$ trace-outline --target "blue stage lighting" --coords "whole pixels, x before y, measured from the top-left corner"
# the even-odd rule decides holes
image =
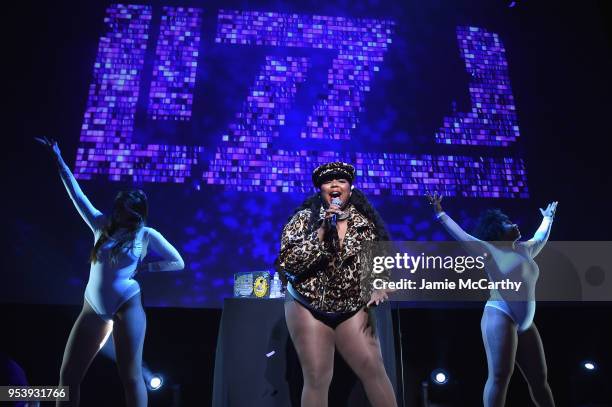
[[[162,387],[163,383],[163,379],[160,375],[156,374],[154,374],[150,379],[148,382],[148,387],[153,391],[157,390]]]
[[[163,385],[164,379],[163,381],[163,376],[157,373],[152,372],[144,362],[142,368],[143,373],[143,377],[145,381],[148,390],[153,391],[159,390]]]
[[[447,383],[448,383],[449,378],[449,374],[445,371],[442,369],[437,369],[432,372],[431,377],[432,382],[439,385],[443,385]]]

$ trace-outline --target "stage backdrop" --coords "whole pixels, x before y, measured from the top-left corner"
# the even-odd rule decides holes
[[[531,175],[543,166],[529,155],[529,139],[538,136],[521,122],[522,106],[516,90],[528,87],[517,73],[538,65],[537,52],[522,49],[528,39],[508,2],[474,1],[373,1],[360,4],[334,0],[325,2],[147,1],[138,4],[98,2],[35,11],[39,24],[33,61],[48,61],[37,69],[47,85],[38,104],[40,113],[24,134],[57,137],[66,159],[95,207],[107,212],[117,191],[134,187],[145,189],[150,199],[150,225],[164,234],[179,250],[187,263],[185,271],[139,275],[146,305],[163,306],[217,307],[232,292],[233,272],[270,270],[277,254],[282,226],[300,202],[315,191],[309,174],[318,164],[338,160],[353,163],[358,170],[355,185],[366,193],[383,216],[395,240],[448,239],[422,196],[427,189],[444,192],[450,214],[469,230],[482,209],[493,206],[505,208],[528,236],[539,223],[541,202],[532,202]],[[29,191],[31,201],[10,225],[11,258],[1,290],[4,301],[79,303],[88,275],[87,259],[93,238],[66,196],[52,164],[32,142],[29,174],[36,172],[36,187]],[[539,42],[538,47],[563,47]]]

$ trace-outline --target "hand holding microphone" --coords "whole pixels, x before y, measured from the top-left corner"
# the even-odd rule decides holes
[[[324,240],[326,234],[330,229],[335,229],[337,225],[338,215],[342,213],[340,209],[343,202],[339,197],[335,197],[331,200],[329,208],[326,209],[325,214],[325,219],[320,226],[318,235],[320,240]]]
[[[339,197],[334,197],[331,201],[330,205],[330,209],[332,209],[332,205],[338,207],[333,209],[338,210],[333,212],[330,219],[330,225],[332,228],[336,228],[337,222],[337,215],[343,202],[342,201]]]

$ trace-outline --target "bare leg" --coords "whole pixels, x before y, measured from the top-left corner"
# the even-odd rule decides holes
[[[368,316],[366,312],[361,311],[342,323],[335,329],[336,347],[345,360],[362,382],[369,400],[373,407],[396,407],[397,405],[393,389],[390,381],[385,370],[378,338],[372,335],[371,328],[367,326]]]
[[[517,331],[516,324],[504,312],[492,307],[485,307],[481,323],[481,328],[484,345],[486,351],[488,366],[488,378],[484,389],[483,400],[485,407],[504,407],[508,385],[513,372],[517,346]]]
[[[554,407],[554,402],[552,392],[547,381],[547,367],[545,357],[544,350],[540,336],[536,326],[533,323],[530,328],[518,335],[517,365],[528,383],[531,396],[537,407]]]
[[[141,303],[141,297],[138,293],[122,305],[115,315],[114,320],[113,338],[116,351],[117,364],[120,377],[123,383],[125,393],[126,403],[128,407],[147,407],[147,392],[142,373],[142,357],[146,326],[146,316]]]
[[[62,386],[69,386],[69,390],[70,402],[57,402],[56,406],[68,407],[67,406],[75,407],[79,405],[80,397],[80,385],[85,374],[91,363],[101,347],[102,343],[112,328],[112,325],[96,314],[89,304],[85,301],[81,312],[74,324],[68,339],[64,353],[60,374],[59,384]]]
[[[296,301],[289,300],[285,302],[285,315],[288,329],[297,353],[302,369],[304,381],[301,402],[302,407],[326,407],[328,403],[328,395],[333,373],[334,353],[334,331],[329,327],[313,317],[309,311]]]

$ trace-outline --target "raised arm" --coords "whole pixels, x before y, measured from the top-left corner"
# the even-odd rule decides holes
[[[471,252],[481,252],[482,250],[489,251],[488,243],[481,240],[467,233],[449,216],[444,212],[441,206],[442,195],[438,195],[436,191],[433,195],[427,192],[426,196],[429,202],[433,207],[437,219],[454,239],[460,242],[466,242],[466,248]]]
[[[185,265],[183,260],[178,251],[164,238],[162,234],[152,228],[147,227],[145,231],[145,238],[147,243],[143,252],[142,257],[146,256],[148,249],[150,249],[163,258],[163,260],[145,263],[141,265],[141,269],[152,272],[163,271],[174,271],[184,269]]]
[[[37,141],[48,147],[58,166],[60,176],[68,194],[78,212],[90,228],[94,232],[102,226],[103,220],[103,214],[93,206],[81,189],[77,181],[63,159],[57,142],[46,139],[36,138]]]
[[[281,240],[281,247],[279,257],[277,261],[277,266],[283,271],[290,273],[292,277],[297,277],[318,264],[327,261],[331,256],[325,242],[320,239],[318,230],[310,232],[308,226],[310,215],[309,210],[304,210],[294,215],[287,225],[283,229]]]
[[[554,216],[558,202],[556,201],[549,204],[546,209],[539,208],[543,218],[543,219],[540,225],[536,231],[533,237],[523,244],[532,258],[536,257],[545,245],[549,237]]]

